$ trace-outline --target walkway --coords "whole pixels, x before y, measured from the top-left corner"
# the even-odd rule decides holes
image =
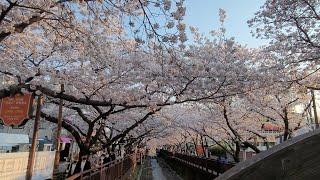
[[[182,180],[164,161],[158,158],[157,159],[153,158],[147,158],[144,163],[141,170],[141,174],[139,180]]]

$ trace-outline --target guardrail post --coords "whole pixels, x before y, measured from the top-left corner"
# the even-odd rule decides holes
[[[121,162],[118,162],[118,177],[120,180],[121,176]]]
[[[205,163],[206,167],[204,168],[206,168],[206,172],[208,172],[208,162],[206,158]]]
[[[120,171],[121,176],[123,176],[124,175],[123,170],[123,166],[124,158],[121,162]]]
[[[102,165],[100,167],[100,179],[103,179],[103,163],[101,163]]]

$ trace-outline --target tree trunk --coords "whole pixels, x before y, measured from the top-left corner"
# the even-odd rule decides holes
[[[204,154],[203,154],[206,158],[206,154],[205,150],[206,152],[203,139],[203,136],[199,136],[201,137],[200,141],[201,139],[201,143],[202,149]]]
[[[236,148],[233,156],[234,160],[236,163],[240,162],[239,156],[240,152],[240,143],[238,140],[236,143]]]
[[[284,108],[283,110],[284,114],[284,118],[283,119],[285,127],[284,130],[284,141],[286,141],[289,137],[289,126],[288,113],[287,108]]]
[[[260,153],[260,150],[254,145],[249,142],[245,141],[244,143],[243,141],[243,145],[246,147],[248,147],[255,151],[256,153]]]
[[[80,145],[82,146],[79,146],[80,150],[79,155],[79,160],[80,162],[82,157],[90,154],[90,152],[89,148],[84,145]]]

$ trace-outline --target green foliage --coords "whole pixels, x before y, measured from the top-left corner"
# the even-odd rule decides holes
[[[216,145],[215,145],[211,147],[210,146],[209,151],[210,151],[212,155],[219,156],[225,155],[226,153],[226,151],[222,148]]]

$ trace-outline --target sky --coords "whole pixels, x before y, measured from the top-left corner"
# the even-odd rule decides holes
[[[225,21],[225,25],[228,37],[235,37],[236,41],[242,44],[253,48],[258,47],[265,44],[266,42],[260,39],[253,38],[250,32],[252,29],[248,28],[247,20],[251,19],[256,11],[264,4],[264,0],[186,0],[185,3],[187,9],[186,11],[186,15],[184,19],[186,24],[194,26],[198,28],[201,33],[207,34],[211,30],[218,29],[220,25],[219,20],[219,8],[225,9],[227,17]]]

